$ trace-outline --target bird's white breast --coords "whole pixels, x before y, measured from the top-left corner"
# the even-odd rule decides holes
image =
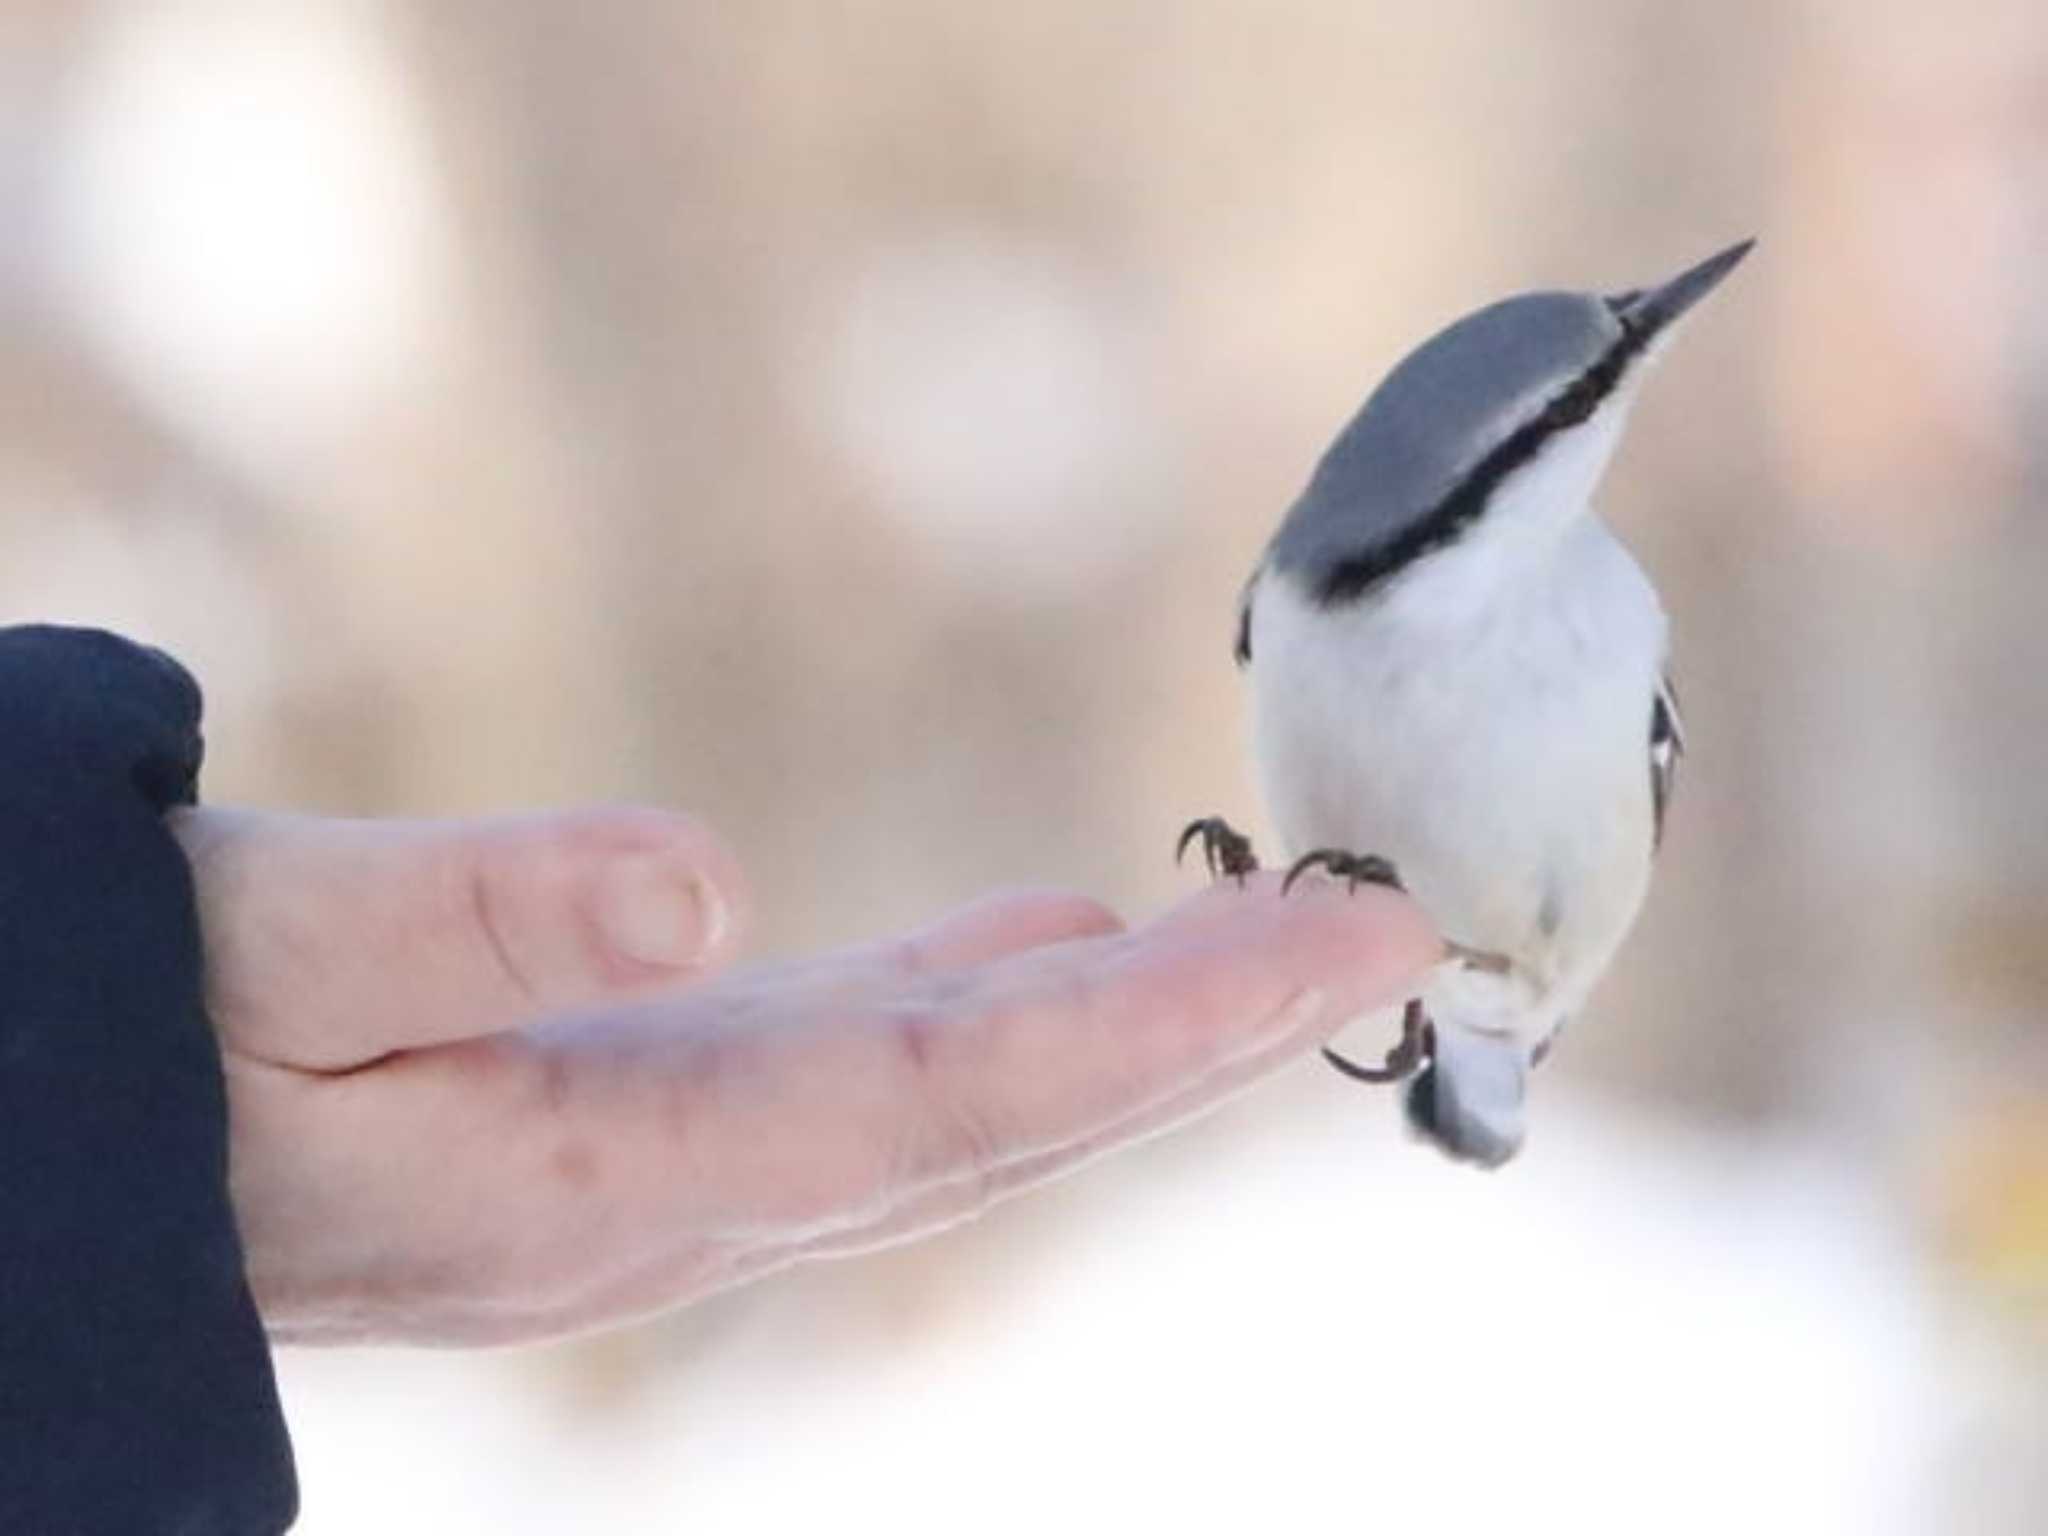
[[[1424,998],[1435,1018],[1536,1043],[1584,998],[1631,924],[1646,889],[1654,838],[1647,730],[1666,645],[1666,622],[1652,587],[1600,520],[1583,511],[1559,528],[1504,523],[1427,557],[1358,602],[1323,609],[1288,571],[1263,572],[1251,596],[1252,746],[1267,802],[1291,857],[1325,845],[1390,857],[1446,937],[1512,957],[1519,973],[1510,988],[1473,975],[1443,974]]]

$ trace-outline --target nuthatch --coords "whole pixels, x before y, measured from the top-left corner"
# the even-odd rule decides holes
[[[1657,287],[1614,294],[1539,292],[1510,298],[1458,320],[1401,361],[1327,451],[1243,591],[1235,649],[1251,683],[1254,756],[1268,807],[1300,874],[1402,883],[1456,945],[1405,1015],[1402,1041],[1378,1068],[1325,1052],[1340,1070],[1369,1081],[1405,1080],[1409,1122],[1453,1157],[1493,1167],[1522,1146],[1527,1075],[1609,964],[1643,902],[1684,738],[1668,674],[1667,621],[1650,581],[1590,505],[1644,374],[1680,318],[1749,252],[1743,241]],[[1254,867],[1249,843],[1218,817],[1187,828],[1223,874]]]

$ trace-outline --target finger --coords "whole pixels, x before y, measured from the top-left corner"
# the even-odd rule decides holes
[[[803,997],[812,1004],[830,999],[849,1006],[899,989],[915,978],[972,968],[1007,956],[1077,939],[1097,938],[1123,931],[1122,919],[1098,901],[1067,892],[1025,889],[992,893],[978,899],[905,936],[877,943],[866,943],[795,962],[780,962],[756,971],[746,978],[761,992]]]
[[[1439,942],[1407,899],[1384,889],[1306,889],[1283,899],[1270,878],[1203,894],[1144,930],[1012,956],[974,972],[938,975],[864,1013],[826,1015],[805,1026],[691,1035],[686,1067],[640,1066],[643,1083],[681,1074],[686,1083],[685,1150],[699,1190],[716,1193],[733,1220],[826,1230],[864,1223],[912,1189],[965,1177],[1096,1134],[1197,1084],[1214,1070],[1285,1038],[1321,1039],[1358,1015],[1406,996],[1440,954]],[[1316,998],[1314,1024],[1304,1026],[1297,1003],[1306,994]]]
[[[1050,951],[987,967],[969,1007],[898,1021],[900,1053],[930,1109],[933,1164],[952,1172],[963,1154],[982,1168],[1067,1145],[1189,1091],[1220,1070],[1308,1030],[1328,1034],[1363,1013],[1406,997],[1441,956],[1441,944],[1407,898],[1384,890],[1282,894],[1271,879],[1245,891],[1215,887],[1129,940],[1104,946],[1096,956]],[[948,1126],[974,1132],[964,1142]]]
[[[1306,993],[1293,1005],[1298,1027],[1281,1026],[1272,1041],[1224,1065],[1192,1087],[1138,1111],[1117,1124],[1058,1147],[1029,1154],[925,1188],[855,1224],[802,1236],[730,1246],[718,1262],[658,1262],[630,1272],[581,1296],[557,1325],[564,1330],[657,1313],[686,1296],[696,1298],[755,1280],[801,1262],[854,1256],[917,1240],[976,1217],[996,1205],[1078,1171],[1110,1155],[1172,1131],[1217,1109],[1292,1061],[1325,1036],[1318,998]]]
[[[620,1125],[606,1138],[569,1115],[539,1138],[494,1133],[473,1096],[446,1092],[451,1071],[473,1088],[488,1080],[546,1082],[515,1067],[534,1063],[532,1036],[496,1037],[398,1059],[371,1072],[337,1079],[297,1079],[329,1104],[356,1095],[376,1076],[440,1102],[437,1112],[382,1117],[397,1128],[398,1164],[418,1167],[424,1154],[403,1150],[408,1130],[442,1140],[454,1123],[457,1141],[482,1157],[435,1155],[436,1178],[424,1212],[419,1180],[368,1179],[345,1171],[334,1181],[354,1190],[382,1190],[397,1201],[370,1220],[337,1223],[283,1202],[271,1201],[298,1230],[279,1242],[267,1222],[244,1234],[251,1280],[273,1329],[305,1341],[406,1337],[422,1341],[486,1343],[554,1335],[648,1316],[809,1259],[850,1255],[908,1241],[970,1218],[990,1206],[1198,1116],[1292,1060],[1325,1035],[1319,998],[1305,993],[1269,1043],[1223,1066],[1196,1086],[1078,1141],[909,1193],[899,1202],[850,1207],[842,1224],[824,1223],[793,1237],[777,1227],[712,1236],[701,1229],[701,1172],[679,1180],[675,1166],[649,1166],[645,1146]],[[420,1267],[386,1258],[376,1286],[382,1312],[402,1298],[404,1323],[395,1331],[388,1319],[367,1332],[355,1309],[319,1306],[317,1290],[295,1280],[294,1269],[350,1271],[350,1257],[322,1257],[332,1230],[366,1224],[386,1237],[384,1247],[402,1255],[407,1231],[432,1232],[436,1262]],[[558,1076],[530,1105],[529,1127],[548,1099],[557,1111],[588,1088]],[[514,1281],[510,1294],[478,1307],[486,1277]],[[460,1294],[446,1295],[449,1270],[473,1277]],[[328,1136],[330,1144],[362,1147],[365,1138]],[[393,1137],[375,1137],[381,1156],[392,1153]],[[237,1177],[249,1183],[264,1176],[257,1168]]]
[[[229,1045],[267,1060],[311,1070],[347,1069],[384,1054],[506,1029],[570,1008],[662,991],[713,974],[735,954],[747,919],[747,892],[737,863],[706,828],[685,816],[621,809],[451,822],[367,822],[205,810],[182,813],[173,824],[191,859],[207,948],[210,1001]]]
[[[1099,902],[1069,892],[1026,890],[999,892],[970,903],[923,930],[882,947],[897,977],[967,969],[1009,956],[1076,939],[1104,937],[1124,931],[1121,919]]]
[[[1030,1154],[924,1189],[867,1227],[832,1233],[750,1257],[744,1279],[798,1260],[850,1256],[907,1242],[974,1218],[995,1205],[1077,1171],[1115,1153],[1161,1136],[1203,1117],[1251,1089],[1323,1038],[1315,997],[1306,995],[1296,1003],[1302,1027],[1280,1032],[1273,1042],[1226,1064],[1188,1089],[1137,1111],[1123,1121],[1060,1146]]]

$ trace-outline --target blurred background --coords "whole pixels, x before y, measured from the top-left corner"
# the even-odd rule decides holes
[[[1692,747],[1650,908],[1614,974],[1544,1073],[1529,1152],[1489,1179],[1405,1145],[1392,1104],[1306,1062],[1205,1122],[923,1247],[797,1272],[632,1333],[490,1356],[290,1353],[281,1362],[312,1532],[810,1531],[873,1518],[903,1532],[1127,1529],[2036,1532],[2048,1527],[2048,22],[2037,0],[1974,4],[1235,0],[674,4],[5,1],[0,41],[0,617],[102,622],[171,647],[209,688],[212,798],[356,814],[444,814],[615,798],[691,806],[722,828],[753,870],[772,956],[889,931],[999,882],[1058,882],[1149,913],[1192,886],[1169,852],[1185,818],[1220,809],[1258,828],[1230,647],[1237,586],[1326,441],[1400,352],[1464,309],[1529,286],[1634,287],[1752,233],[1762,241],[1648,388],[1604,499],[1671,606]]]

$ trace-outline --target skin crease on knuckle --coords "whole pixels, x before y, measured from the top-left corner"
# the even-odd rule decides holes
[[[609,1069],[653,1096],[644,1113],[659,1135],[651,1155],[662,1171],[663,1187],[690,1202],[685,1223],[703,1245],[746,1247],[796,1231],[828,1228],[874,1200],[885,1176],[871,1136],[850,1133],[845,1100],[862,1072],[862,1055],[847,1048],[842,1019],[743,1008],[738,1022],[728,1016],[701,1030],[661,1030],[653,1039],[622,1051]]]
[[[1188,1046],[1187,1020],[1177,1008],[1141,1008],[1134,1017],[1115,1010],[1110,978],[1135,955],[1134,946],[1118,945],[1087,966],[1031,964],[999,979],[959,977],[881,1015],[901,1071],[903,1112],[896,1119],[891,1184],[901,1198],[938,1186],[988,1180],[1000,1169],[1168,1091],[1173,1066]]]
[[[1003,1160],[1012,1142],[992,1115],[985,1084],[991,1079],[983,1064],[986,1042],[1010,1027],[998,1016],[962,1017],[959,1003],[929,999],[888,1009],[875,1022],[891,1042],[891,1057],[900,1070],[903,1113],[895,1119],[886,1185],[894,1191],[911,1191],[938,1181],[983,1177]]]
[[[507,941],[500,889],[502,883],[491,859],[468,860],[459,881],[464,895],[454,899],[460,909],[452,921],[484,946],[494,970],[516,998],[530,1006],[539,999],[538,989],[517,960],[515,948]]]

